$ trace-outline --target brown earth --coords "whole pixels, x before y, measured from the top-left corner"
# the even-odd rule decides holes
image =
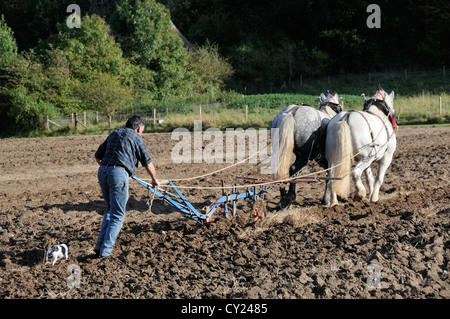
[[[269,190],[264,203],[268,212],[263,220],[252,223],[253,203],[249,200],[239,200],[237,218],[225,218],[220,211],[206,227],[202,227],[157,198],[149,211],[147,204],[147,191],[134,181],[130,181],[130,197],[126,219],[111,258],[104,260],[91,258],[104,207],[96,177],[97,165],[93,158],[94,151],[106,136],[89,136],[31,139],[0,139],[0,298],[276,298],[450,298],[450,187],[449,183],[450,127],[434,128],[399,128],[398,147],[392,164],[387,173],[378,204],[349,200],[333,208],[323,207],[320,202],[325,183],[303,183],[297,185],[297,201],[289,210],[277,210],[278,188]],[[161,179],[197,176],[225,167],[230,164],[173,164],[170,151],[177,141],[172,141],[170,134],[143,134]],[[234,177],[254,166],[250,162],[191,181],[178,181],[176,185],[210,187],[244,182]],[[202,208],[221,196],[221,189],[180,189],[197,208]],[[44,249],[55,243],[68,243],[70,260],[43,264]],[[79,287],[70,288],[67,283],[71,269],[79,269]],[[258,167],[247,173],[251,176],[258,176]],[[141,167],[136,175],[147,178]],[[320,169],[312,164],[308,170],[314,172]],[[369,283],[370,278],[380,280],[378,289],[375,281]]]

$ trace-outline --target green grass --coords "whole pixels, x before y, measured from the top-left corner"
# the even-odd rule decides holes
[[[318,103],[317,96],[301,94],[288,93],[286,94],[270,94],[243,96],[230,105],[211,107],[203,107],[201,113],[198,107],[187,108],[181,112],[162,112],[158,113],[157,119],[162,119],[164,123],[153,125],[153,116],[147,115],[148,124],[145,132],[171,132],[176,128],[183,127],[193,131],[194,121],[201,120],[203,129],[212,127],[222,129],[229,127],[249,128],[270,127],[272,120],[281,109],[290,104],[301,103],[310,104],[317,107]],[[415,96],[396,96],[394,101],[397,114],[397,120],[400,125],[417,124],[431,124],[450,123],[450,98],[448,94],[437,95],[425,93]],[[34,132],[33,136],[46,136],[107,134],[116,128],[123,127],[124,122],[113,122],[111,128],[105,123],[100,123],[96,125],[88,125],[88,130],[79,125],[79,130],[75,132],[74,128],[67,126],[52,132]],[[361,96],[343,94],[344,110],[361,110],[363,106],[363,100]],[[439,115],[439,96],[442,96],[442,113]],[[246,119],[245,105],[249,106]]]
[[[151,101],[147,103],[143,102],[134,106],[146,114],[149,123],[145,132],[170,132],[179,127],[193,129],[195,120],[202,120],[203,129],[211,127],[222,129],[229,127],[253,128],[264,127],[270,127],[272,120],[279,111],[287,105],[304,103],[318,107],[318,95],[328,89],[333,92],[338,92],[344,103],[344,110],[361,110],[363,106],[363,99],[360,93],[365,93],[367,97],[371,97],[376,90],[377,85],[381,85],[387,92],[394,91],[396,95],[394,101],[397,114],[397,120],[400,125],[421,125],[450,123],[450,79],[444,79],[442,75],[434,75],[410,77],[408,80],[397,79],[366,81],[349,77],[341,77],[337,80],[310,83],[306,82],[302,88],[298,88],[293,92],[266,94],[243,95],[232,91],[223,91],[212,94],[197,95],[185,98],[169,98],[160,102]],[[88,125],[88,130],[80,126],[77,132],[71,127],[65,127],[51,132],[41,131],[32,132],[33,136],[81,135],[88,134],[106,134],[124,125],[123,119],[118,122],[114,122],[110,128],[105,122],[94,125]],[[164,123],[153,125],[152,109],[157,108],[157,119],[163,119]],[[245,113],[246,105],[248,109],[247,120]],[[203,105],[200,117],[200,111],[198,105]],[[441,97],[441,110],[439,106],[439,97]]]

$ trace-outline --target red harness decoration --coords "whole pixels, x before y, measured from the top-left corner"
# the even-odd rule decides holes
[[[389,113],[389,120],[391,121],[393,129],[395,130],[397,126],[396,120],[394,115],[391,110]]]

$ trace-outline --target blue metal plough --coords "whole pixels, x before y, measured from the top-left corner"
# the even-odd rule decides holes
[[[233,187],[231,194],[225,194],[213,203],[202,212],[196,209],[175,186],[172,181],[168,180],[168,183],[173,189],[176,194],[167,191],[161,188],[155,189],[152,185],[145,182],[133,175],[132,178],[147,189],[153,193],[158,197],[174,207],[182,213],[188,218],[193,219],[203,225],[220,206],[224,206],[225,215],[228,216],[228,204],[232,201],[232,216],[236,217],[236,200],[250,198],[256,201],[258,199],[264,199],[265,190],[263,185],[258,186],[253,186],[252,189],[248,189],[242,193],[237,193],[237,187]]]

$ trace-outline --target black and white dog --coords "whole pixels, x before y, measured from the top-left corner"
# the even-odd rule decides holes
[[[54,245],[48,249],[48,250],[45,255],[44,260],[44,265],[48,260],[48,256],[52,256],[53,261],[52,264],[53,266],[56,262],[58,258],[63,258],[64,256],[67,261],[68,257],[68,248],[66,244],[60,244],[58,245]]]

